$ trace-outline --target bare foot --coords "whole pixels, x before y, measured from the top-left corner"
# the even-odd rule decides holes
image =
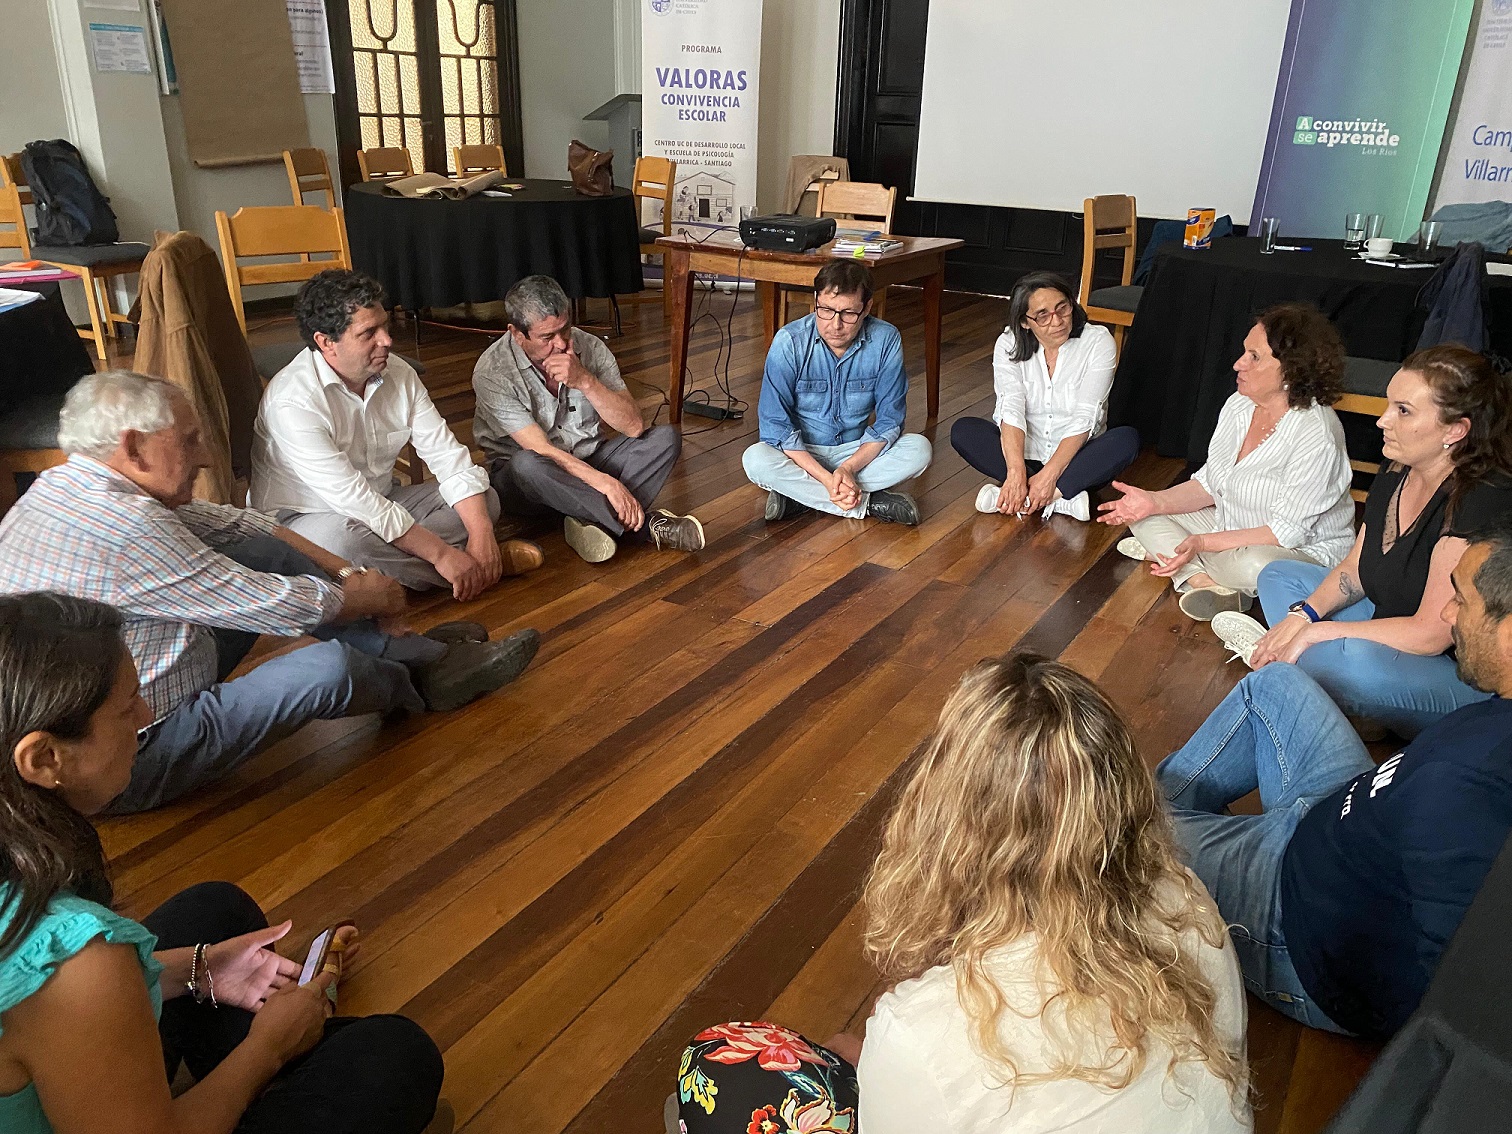
[[[1189,588],[1212,588],[1218,585],[1212,577],[1204,572],[1200,572],[1189,577],[1186,582]]]

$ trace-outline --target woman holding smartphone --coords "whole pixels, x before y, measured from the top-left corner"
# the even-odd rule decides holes
[[[401,1016],[331,1019],[336,972],[328,967],[300,986],[300,965],[272,950],[291,923],[270,927],[253,899],[229,883],[205,883],[177,895],[138,924],[111,911],[112,890],[100,841],[89,819],[126,786],[138,746],[137,730],[150,723],[115,609],[84,600],[40,592],[0,598],[0,934],[0,1129],[17,1134],[80,1134],[101,1129],[101,1105],[108,1100],[112,1134],[273,1134],[413,1134],[424,1129],[434,1112],[443,1072],[439,1050],[420,1027]],[[168,1088],[182,1061],[197,1083],[176,1099]],[[356,949],[356,929],[343,926],[338,941],[348,958]]]

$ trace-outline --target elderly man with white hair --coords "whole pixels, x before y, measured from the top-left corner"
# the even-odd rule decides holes
[[[458,623],[434,637],[383,633],[375,620],[402,612],[405,594],[397,582],[325,551],[261,513],[190,499],[195,476],[208,460],[195,412],[176,386],[127,371],[112,371],[82,379],[69,393],[59,420],[59,446],[70,458],[43,473],[0,522],[0,593],[52,591],[106,603],[123,612],[123,634],[155,723],[143,731],[130,785],[110,807],[119,814],[159,806],[231,771],[249,757],[312,720],[364,714],[453,709],[508,682],[529,665],[540,635],[528,629],[499,642],[477,641],[481,627]],[[325,640],[269,660],[233,682],[226,679],[260,634],[293,637],[308,634]]]

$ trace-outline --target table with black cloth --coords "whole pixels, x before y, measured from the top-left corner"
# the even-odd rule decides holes
[[[36,283],[0,283],[7,289],[37,291],[43,299],[0,312],[0,403],[7,411],[31,397],[64,394],[79,378],[94,372],[91,356],[67,314],[58,284],[54,282]]]
[[[617,189],[608,197],[586,197],[573,192],[570,182],[534,179],[508,197],[475,196],[462,201],[429,198],[413,199],[385,194],[377,184],[353,185],[345,198],[346,222],[354,267],[380,280],[392,301],[410,310],[501,300],[513,283],[530,274],[554,276],[570,298],[605,297],[643,289],[635,202],[629,190]]]
[[[1311,251],[1262,254],[1258,238],[1225,238],[1200,251],[1173,244],[1159,251],[1119,361],[1109,405],[1109,425],[1135,425],[1145,443],[1166,456],[1202,462],[1221,407],[1236,388],[1232,367],[1242,351],[1242,343],[1260,310],[1283,301],[1308,301],[1319,307],[1341,332],[1348,355],[1396,362],[1413,351],[1425,317],[1417,308],[1417,294],[1434,272],[1429,268],[1403,269],[1367,264],[1338,240],[1308,239]],[[1512,278],[1491,275],[1492,351],[1512,357]]]

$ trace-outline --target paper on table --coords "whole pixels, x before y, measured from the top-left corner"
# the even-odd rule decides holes
[[[502,183],[505,177],[500,170],[491,170],[475,177],[459,181],[434,173],[422,173],[388,182],[382,185],[382,193],[410,198],[428,197],[433,198],[443,197],[455,200],[466,199]]]
[[[0,288],[0,311],[5,311],[20,307],[41,299],[42,295],[38,292]]]
[[[1487,262],[1486,267],[1489,274],[1496,275],[1505,275],[1512,276],[1512,263]]]

